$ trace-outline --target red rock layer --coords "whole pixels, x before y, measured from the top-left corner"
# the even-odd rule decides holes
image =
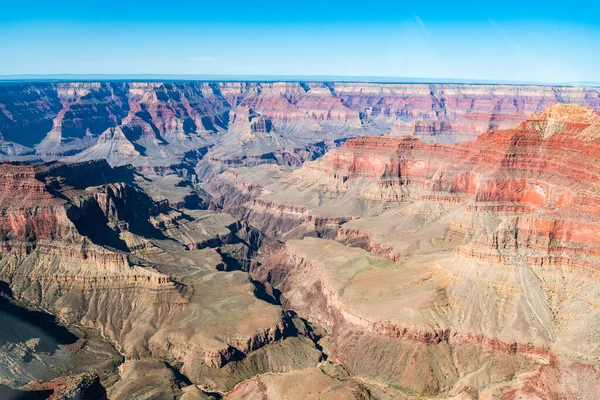
[[[600,191],[600,116],[592,110],[572,105],[555,105],[508,130],[487,132],[471,143],[460,143],[453,145],[426,144],[413,137],[363,137],[348,141],[342,148],[332,151],[319,160],[305,165],[305,171],[316,171],[340,183],[337,187],[349,186],[354,179],[366,177],[373,181],[378,189],[396,188],[399,200],[405,197],[465,202],[472,213],[490,212],[502,215],[502,222],[493,234],[482,236],[467,246],[457,249],[459,253],[468,256],[504,260],[504,255],[517,254],[526,256],[528,261],[535,264],[559,264],[597,268],[600,263]],[[299,171],[298,176],[304,176],[308,173]]]
[[[173,282],[166,276],[134,268],[128,261],[125,253],[109,249],[95,243],[83,234],[82,230],[96,230],[101,233],[103,220],[119,225],[128,206],[124,206],[125,198],[136,206],[141,206],[136,198],[134,189],[125,184],[109,184],[97,187],[93,190],[83,190],[77,187],[92,186],[110,178],[116,172],[105,162],[91,162],[83,164],[66,166],[62,164],[0,164],[0,250],[1,259],[0,276],[11,281],[13,273],[28,274],[30,278],[57,284],[92,287],[119,285],[164,287],[168,289],[173,287]],[[93,212],[99,211],[103,216],[94,215],[90,218],[86,216],[86,207],[92,201],[95,205]],[[145,207],[151,211],[158,206],[149,200]],[[87,226],[93,222],[99,222],[96,227]],[[22,263],[24,270],[18,271]],[[99,221],[91,220],[100,217]]]

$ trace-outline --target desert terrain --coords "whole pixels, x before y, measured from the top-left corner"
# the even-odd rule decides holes
[[[0,323],[0,398],[60,399],[597,399],[600,392],[600,133],[600,89],[525,85],[387,84],[316,82],[110,82],[0,83]]]

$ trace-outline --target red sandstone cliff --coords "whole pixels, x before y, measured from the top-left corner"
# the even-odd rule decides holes
[[[474,142],[451,145],[426,144],[412,137],[380,137],[360,138],[348,141],[343,148],[331,152],[318,161],[308,164],[296,174],[301,177],[317,172],[336,182],[339,189],[352,185],[352,180],[365,177],[373,182],[362,194],[364,198],[393,200],[422,199],[444,201],[465,202],[473,212],[492,211],[507,218],[492,235],[479,238],[477,242],[494,251],[511,249],[529,257],[530,262],[541,263],[559,262],[596,268],[600,254],[594,243],[598,242],[600,203],[600,170],[596,161],[600,150],[600,117],[591,110],[569,105],[556,105],[541,113],[531,115],[527,120],[508,130],[486,132]],[[458,249],[461,253],[474,255],[476,251],[472,245]]]

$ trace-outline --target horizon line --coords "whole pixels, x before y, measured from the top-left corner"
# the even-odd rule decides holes
[[[423,77],[362,76],[344,75],[291,75],[257,74],[242,75],[234,74],[101,74],[77,74],[62,73],[58,74],[8,74],[0,75],[0,82],[71,82],[84,81],[88,82],[99,81],[208,81],[217,82],[221,81],[232,82],[243,82],[247,81],[258,82],[333,82],[387,84],[447,84],[514,85],[520,86],[524,85],[547,86],[600,86],[600,82],[590,81],[564,82],[552,82],[482,79],[437,78]]]

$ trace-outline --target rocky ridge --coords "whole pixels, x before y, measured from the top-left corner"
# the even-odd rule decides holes
[[[388,84],[320,82],[103,82],[17,83],[5,82],[0,87],[0,153],[3,160],[52,160],[85,161],[104,157],[113,165],[133,164],[142,167],[162,168],[177,164],[191,152],[210,146],[209,157],[198,167],[219,171],[231,164],[253,165],[266,162],[298,165],[314,156],[320,146],[351,137],[381,134],[390,130],[394,134],[413,134],[428,141],[447,143],[471,139],[490,129],[505,128],[555,103],[576,103],[600,110],[599,90],[592,88],[492,85],[442,84]]]
[[[104,160],[77,164],[0,164],[0,173],[3,177],[0,226],[0,278],[10,300],[52,312],[66,326],[98,330],[129,361],[152,359],[178,366],[177,374],[185,376],[184,382],[172,386],[176,392],[185,386],[196,384],[208,391],[226,392],[241,381],[258,373],[283,371],[316,365],[322,356],[297,318],[285,312],[271,299],[262,300],[261,290],[242,269],[249,268],[249,259],[260,244],[260,235],[247,226],[226,215],[203,210],[178,210],[170,207],[168,201],[156,201],[149,197],[140,185],[147,184],[147,179],[133,172],[131,168],[111,168]],[[123,382],[124,388],[114,393],[127,393],[134,388]],[[111,385],[113,373],[102,377],[106,385]],[[14,365],[29,363],[26,355]],[[123,379],[136,376],[123,372]]]
[[[595,245],[600,230],[597,185],[600,174],[595,161],[600,153],[598,134],[600,118],[593,110],[572,105],[555,105],[508,129],[487,131],[473,142],[450,145],[426,143],[412,136],[365,137],[349,140],[343,146],[291,173],[274,166],[239,168],[221,175],[205,187],[226,210],[251,222],[269,236],[286,239],[285,245],[268,258],[253,274],[282,292],[282,302],[301,316],[324,326],[331,335],[325,351],[354,375],[432,395],[443,393],[459,395],[465,390],[484,396],[515,398],[529,390],[526,377],[535,370],[544,387],[535,392],[557,397],[567,387],[579,397],[587,393],[574,377],[582,367],[595,370],[598,357],[591,330],[598,326],[596,307],[598,251]],[[486,360],[506,368],[499,376],[474,360]],[[307,235],[330,238],[337,242],[320,239],[293,240]]]

